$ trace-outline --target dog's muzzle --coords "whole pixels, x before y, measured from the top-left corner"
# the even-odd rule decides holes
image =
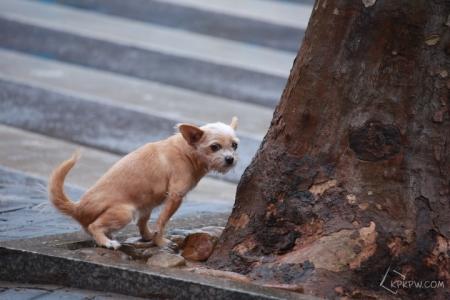
[[[234,157],[230,156],[226,156],[225,159],[225,163],[229,166],[233,165],[234,161]]]

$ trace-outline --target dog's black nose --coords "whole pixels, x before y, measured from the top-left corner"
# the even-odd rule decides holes
[[[231,156],[226,156],[225,158],[225,162],[229,165],[233,164],[234,160],[235,159]]]

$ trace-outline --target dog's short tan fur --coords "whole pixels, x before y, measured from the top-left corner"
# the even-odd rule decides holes
[[[236,149],[238,140],[235,134],[237,120],[235,116],[229,126],[222,123],[214,123],[199,127],[188,124],[179,124],[178,128],[180,132],[164,140],[147,144],[128,154],[112,166],[82,197],[78,203],[74,203],[65,195],[63,187],[65,178],[67,174],[75,164],[79,157],[77,153],[57,167],[50,176],[49,185],[49,191],[50,199],[59,210],[77,220],[90,235],[94,238],[98,245],[116,249],[121,245],[116,241],[111,239],[111,234],[115,231],[119,230],[135,219],[143,240],[153,239],[156,244],[161,247],[170,245],[170,241],[164,238],[163,234],[166,223],[179,207],[183,198],[198,182],[209,171],[227,172],[236,162]],[[152,209],[164,202],[164,206],[156,223],[156,231],[152,234],[147,225]]]

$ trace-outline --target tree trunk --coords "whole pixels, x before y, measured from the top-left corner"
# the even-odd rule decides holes
[[[450,27],[450,0],[317,0],[304,40],[268,132],[258,152],[239,183],[235,205],[225,230],[208,263],[214,267],[240,272],[263,282],[300,284],[307,293],[331,298],[340,296],[421,299],[450,299],[450,120],[449,115]],[[394,270],[404,275],[405,281],[439,281],[436,288],[417,288],[391,285],[392,279],[399,279]],[[386,283],[380,284],[386,273]]]

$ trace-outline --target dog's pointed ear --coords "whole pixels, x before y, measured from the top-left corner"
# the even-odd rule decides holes
[[[233,116],[230,124],[230,127],[234,129],[235,131],[237,128],[238,123],[238,119],[235,115],[234,118]]]
[[[178,124],[177,126],[184,139],[188,142],[189,145],[193,145],[200,141],[204,133],[200,128],[194,125],[188,124]]]

